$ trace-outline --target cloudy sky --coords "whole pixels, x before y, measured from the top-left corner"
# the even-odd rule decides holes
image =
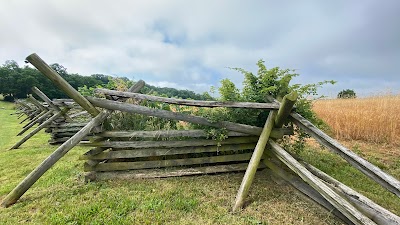
[[[384,0],[288,1],[251,1],[228,0],[212,1],[203,0],[199,1],[147,1],[59,0],[55,1],[45,0],[15,0],[11,1],[1,0],[0,7],[0,64],[11,58],[23,66],[25,57],[35,52],[49,63],[59,63],[66,67],[68,72],[86,75],[98,73],[129,77],[136,80],[142,79],[151,84],[192,90],[198,92],[208,91],[211,85],[218,86],[220,79],[229,78],[240,87],[243,79],[242,75],[231,70],[227,67],[240,67],[252,71],[256,71],[255,63],[260,59],[264,59],[269,67],[276,67],[296,69],[300,76],[294,83],[312,83],[324,80],[337,80],[337,85],[325,87],[320,93],[334,97],[341,89],[353,89],[360,95],[386,91],[400,92],[400,0]]]

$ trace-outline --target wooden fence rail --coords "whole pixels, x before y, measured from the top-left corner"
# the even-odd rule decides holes
[[[133,93],[103,89],[95,89],[95,92],[109,95],[114,96],[144,100],[168,103],[171,104],[191,106],[204,107],[222,107],[241,108],[264,109],[279,109],[279,104],[275,103],[265,103],[243,102],[231,102],[227,101],[223,102],[217,101],[209,101],[191,100],[183,99],[169,98],[149,95],[137,93]]]
[[[400,182],[392,176],[384,172],[379,168],[362,158],[339,143],[335,140],[324,133],[307,120],[297,113],[291,113],[292,122],[304,130],[321,144],[339,155],[356,168],[362,172],[367,176],[378,183],[385,188],[399,197],[400,197]]]

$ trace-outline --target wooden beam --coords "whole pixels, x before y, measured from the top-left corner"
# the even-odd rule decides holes
[[[53,145],[57,144],[61,144],[67,141],[69,141],[69,140],[72,136],[70,137],[54,138],[49,139],[48,142],[49,144]],[[88,137],[83,137],[81,141],[87,141],[88,139]]]
[[[154,101],[167,103],[172,104],[192,106],[203,107],[221,107],[242,108],[265,109],[278,109],[280,104],[274,103],[266,103],[244,102],[229,102],[209,101],[191,100],[183,99],[169,98],[149,95],[137,93],[124,92],[98,88],[99,89],[95,89],[95,92],[104,94],[114,96],[144,100]]]
[[[258,137],[250,136],[244,137],[233,137],[223,140],[219,142],[215,140],[195,139],[191,140],[175,141],[110,141],[92,142],[94,143],[88,142],[83,142],[79,145],[85,146],[98,147],[104,147],[116,149],[121,148],[119,149],[128,148],[167,148],[180,147],[197,146],[201,146],[218,145],[218,143],[223,144],[233,144],[252,143],[257,141]]]
[[[159,138],[182,137],[208,137],[207,133],[203,130],[159,130],[155,131],[107,131],[97,134],[98,136],[112,138]],[[288,135],[293,134],[293,128],[281,128],[279,129],[273,129],[271,133],[271,137],[279,139],[284,135]],[[226,135],[230,137],[237,136],[248,136],[249,134],[242,133],[230,131]]]
[[[89,112],[85,111],[81,111],[81,112],[76,113],[69,116],[71,119],[77,117],[85,115],[91,115],[87,113]]]
[[[92,167],[85,163],[84,168],[84,172],[93,171],[116,171],[138,169],[142,169],[157,168],[179,166],[183,166],[201,164],[209,164],[225,162],[237,162],[250,160],[251,154],[247,153],[246,154],[242,154],[224,155],[208,157],[195,158],[175,159],[168,160],[150,161],[125,162],[113,162],[101,163],[96,166]]]
[[[85,126],[80,126],[82,127],[74,127],[58,128],[51,128],[51,133],[57,133],[72,132],[77,132]]]
[[[96,147],[90,150],[83,155],[87,156],[92,156],[97,155],[108,149],[109,148],[104,148]]]
[[[275,118],[275,125],[273,125],[277,128],[281,128],[288,117],[298,97],[298,96],[297,92],[292,92],[284,96],[280,107],[276,117]]]
[[[400,183],[397,179],[381,170],[381,169],[372,164],[345,147],[316,127],[314,125],[297,113],[291,113],[291,121],[298,126],[319,142],[321,144],[326,147],[333,152],[336,153],[343,158],[353,166],[359,170],[367,176],[378,183],[385,188],[399,197],[400,197]]]
[[[274,127],[278,128],[282,127],[284,121],[292,110],[292,108],[296,101],[298,96],[296,92],[292,92],[284,97],[281,105],[278,112],[274,111],[270,111],[269,115],[266,122],[263,130],[260,136],[247,169],[236,197],[235,203],[233,209],[234,212],[242,208],[244,204],[245,199],[247,196],[251,185],[254,179],[255,174],[261,158],[264,152],[264,150],[270,137],[272,131]]]
[[[19,123],[21,124],[25,121],[29,119],[31,119],[31,121],[24,125],[23,128],[24,128],[29,125],[33,122],[34,123],[38,122],[38,118],[47,112],[45,111],[41,111],[40,113],[36,115],[32,118],[29,117],[29,116]]]
[[[83,127],[88,123],[78,123],[74,122],[76,123],[68,123],[52,124],[48,126],[51,128],[61,128],[59,129],[63,128],[76,127]]]
[[[276,111],[270,111],[269,115],[266,122],[263,130],[260,136],[249,163],[244,176],[236,197],[235,203],[233,209],[234,212],[237,211],[243,207],[244,201],[248,194],[250,187],[252,183],[261,158],[263,155],[264,150],[267,143],[272,130],[274,126],[274,122],[276,114]]]
[[[211,152],[217,152],[234,151],[250,149],[254,149],[256,143],[246,143],[244,144],[231,144],[218,146],[214,145],[208,146],[194,146],[171,148],[151,148],[128,150],[116,150],[105,152],[100,153],[96,155],[87,155],[85,154],[79,157],[80,160],[99,160],[112,159],[135,158],[145,157],[160,156],[174,155],[185,154],[200,153]]]
[[[65,132],[55,133],[51,133],[52,137],[55,138],[68,137],[72,137],[75,133],[79,131],[78,129],[76,132]]]
[[[350,201],[352,202],[354,206],[366,215],[372,220],[378,224],[386,225],[391,224],[395,224],[400,225],[400,217],[387,210],[366,197],[330,176],[317,168],[309,164],[302,162],[305,167],[316,176],[327,183],[333,189],[340,194],[346,197]]]
[[[188,115],[181,113],[173,112],[165,110],[155,109],[143,106],[136,105],[127,103],[123,103],[99,98],[91,97],[86,97],[90,102],[96,106],[103,108],[114,110],[119,110],[119,111],[135,113],[149,116],[153,116],[168,119],[178,120],[198,124],[214,127],[221,128],[226,128],[227,130],[239,132],[249,134],[256,135],[260,135],[262,131],[262,128],[243,124],[229,122],[225,121],[221,122],[213,122],[205,118],[198,116]]]
[[[49,116],[54,113],[54,112],[50,110],[50,111],[45,112],[45,111],[43,111],[44,113],[39,117],[38,118],[33,120],[18,133],[17,136],[19,136],[26,132],[28,130],[36,124],[36,123],[45,119]]]
[[[41,111],[47,111],[47,109],[43,106],[41,102],[40,102],[35,98],[31,95],[28,95],[28,100],[32,103]]]
[[[240,163],[238,164],[219,165],[211,166],[207,166],[184,168],[176,168],[144,170],[115,171],[111,172],[98,172],[94,174],[88,174],[87,179],[91,181],[98,180],[108,180],[119,179],[123,180],[140,179],[163,178],[171,177],[184,176],[188,176],[206,174],[211,174],[231,172],[244,171],[247,167],[247,163]],[[259,169],[265,168],[266,166],[260,165]]]
[[[181,137],[207,137],[207,132],[203,130],[167,130],[145,131],[137,131],[133,130],[131,131],[107,131],[97,134],[98,136],[112,138],[160,138]],[[230,132],[229,131],[228,136],[245,136],[249,134],[245,134],[236,132]]]
[[[371,224],[375,224],[374,222],[364,215],[358,210],[348,202],[330,188],[322,181],[314,175],[309,171],[288,153],[273,141],[269,139],[270,152],[290,168],[294,172],[297,174],[306,182],[316,190],[328,201],[333,205],[344,215],[356,225]]]
[[[291,185],[304,195],[310,198],[322,206],[330,212],[342,220],[346,224],[353,224],[350,220],[339,211],[320,194],[318,192],[305,182],[299,178],[293,175],[281,168],[273,162],[267,158],[266,157],[263,162],[272,172],[278,176],[285,181]]]
[[[36,95],[37,95],[44,101],[54,110],[58,112],[58,111],[62,111],[61,110],[58,106],[54,105],[52,101],[41,91],[37,87],[33,87],[32,90]]]
[[[75,89],[66,81],[54,70],[37,55],[37,54],[34,53],[30,55],[25,59],[29,62],[34,66],[47,77],[57,86],[83,108],[87,111],[94,117],[98,115],[99,111],[88,101]]]
[[[41,130],[49,124],[54,120],[59,117],[64,113],[64,111],[60,111],[52,116],[47,120],[43,123],[41,124],[36,128],[24,137],[13,146],[9,149],[16,149]]]

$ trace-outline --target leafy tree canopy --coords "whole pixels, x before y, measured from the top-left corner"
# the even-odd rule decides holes
[[[347,89],[340,91],[337,96],[337,98],[341,98],[345,99],[350,98],[356,98],[356,92],[355,94],[354,90],[350,89]]]
[[[41,90],[50,98],[67,98],[67,96],[52,83],[49,79],[44,76],[36,69],[27,66],[21,67],[13,60],[7,60],[0,68],[0,93],[7,99],[12,100],[15,98],[26,98],[27,94],[32,93],[31,89],[34,85]],[[96,74],[91,76],[84,76],[77,74],[68,74],[66,67],[56,63],[50,66],[75,88],[77,88],[86,85],[91,87],[94,86],[107,84],[110,76]]]

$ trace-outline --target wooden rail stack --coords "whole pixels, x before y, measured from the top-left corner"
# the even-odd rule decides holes
[[[109,97],[106,99],[91,97],[84,98],[43,61],[35,53],[26,58],[30,62],[92,116],[92,120],[60,146],[4,198],[2,205],[7,207],[13,204],[52,166],[64,155],[78,143],[93,148],[79,158],[85,160],[84,169],[88,180],[148,178],[178,176],[235,171],[246,171],[236,197],[233,211],[240,211],[249,192],[257,169],[266,167],[281,178],[349,224],[400,224],[400,218],[367,198],[314,167],[294,157],[277,144],[277,140],[293,131],[281,127],[287,119],[314,138],[321,144],[336,153],[373,180],[392,193],[394,197],[400,197],[400,182],[380,169],[338,143],[291,109],[297,100],[297,93],[291,93],[282,98],[282,103],[272,99],[270,103],[230,102],[200,101],[157,97],[137,93],[144,85],[144,81],[138,81],[127,93],[103,89],[95,90]],[[201,130],[118,131],[104,131],[101,125],[114,110],[118,111],[187,122],[229,130],[227,138],[219,143],[213,140],[205,139],[206,133]],[[200,107],[228,107],[261,109],[269,111],[269,116],[263,128],[225,121],[211,121],[207,118],[152,108],[124,102],[129,98]],[[91,133],[95,135],[88,141],[80,142]]]
[[[82,111],[81,107],[72,101],[67,99],[51,100],[42,92],[38,88],[34,87],[31,90],[45,102],[40,102],[31,95],[30,94],[28,100],[33,103],[30,105],[20,100],[16,101],[18,113],[17,114],[27,115],[26,119],[22,120],[21,124],[29,119],[28,123],[24,125],[22,130],[16,135],[18,136],[22,135],[37,124],[39,126],[35,128],[14,145],[10,149],[16,149],[44,128],[46,132],[51,134],[51,137],[49,141],[50,144],[60,144],[67,140],[86,125],[88,120],[86,111]]]
[[[227,121],[215,123],[208,120],[206,118],[178,113],[164,110],[152,109],[143,106],[103,99],[88,97],[87,99],[94,105],[99,107],[133,113],[206,125],[230,130],[227,139],[219,143],[214,140],[206,139],[206,134],[203,130],[141,131],[107,131],[98,134],[95,142],[83,143],[83,145],[96,147],[80,158],[87,161],[85,165],[85,171],[91,172],[87,175],[88,180],[113,178],[158,177],[180,176],[207,173],[213,173],[245,170],[262,128],[242,124],[232,123]],[[113,91],[101,89],[95,91],[116,98],[133,98],[152,101],[164,102],[172,104],[188,105],[200,107],[238,107],[270,109],[275,109],[280,107],[276,104],[256,103],[243,103],[211,102],[165,98],[135,93]],[[280,138],[285,134],[292,134],[292,129],[275,129],[272,133],[273,137]],[[142,169],[158,169],[165,168],[168,169],[155,171]]]
[[[65,117],[62,117],[47,126],[46,132],[51,134],[51,138],[49,140],[49,144],[61,144],[66,141],[85,126],[90,120],[90,115],[71,99],[55,99],[52,101],[54,105],[60,108],[67,108],[69,109]],[[88,138],[84,139],[88,141]]]

